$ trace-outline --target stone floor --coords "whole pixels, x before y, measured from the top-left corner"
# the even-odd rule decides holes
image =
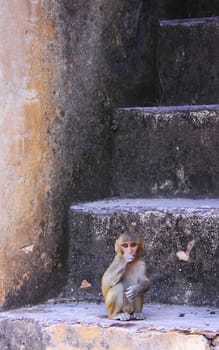
[[[84,350],[116,349],[121,350],[136,350],[140,349],[157,350],[219,350],[219,309],[208,307],[197,307],[154,304],[146,304],[144,307],[145,320],[124,322],[109,320],[106,315],[105,307],[101,304],[69,303],[62,303],[56,304],[52,299],[49,303],[35,306],[22,308],[0,313],[0,349],[21,350],[50,350],[54,349],[67,350],[73,350],[77,349]]]

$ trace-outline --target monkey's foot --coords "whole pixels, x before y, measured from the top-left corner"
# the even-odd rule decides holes
[[[144,320],[145,318],[143,313],[133,313],[132,315],[132,319],[140,320]]]
[[[130,313],[125,312],[124,313],[120,313],[114,316],[113,319],[118,320],[124,321],[128,321],[132,319],[132,315],[128,314]]]

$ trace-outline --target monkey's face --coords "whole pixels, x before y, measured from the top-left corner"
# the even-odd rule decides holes
[[[138,244],[136,242],[132,241],[125,241],[123,242],[122,242],[121,246],[121,250],[123,254],[123,255],[127,256],[125,255],[131,255],[135,258],[137,255],[138,248]]]

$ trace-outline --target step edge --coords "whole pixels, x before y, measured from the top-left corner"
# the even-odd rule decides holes
[[[172,19],[160,19],[159,21],[160,27],[169,26],[183,26],[187,27],[205,24],[211,23],[215,23],[219,22],[219,16],[214,16],[212,17],[204,17],[196,18]]]
[[[192,334],[207,335],[211,337],[214,337],[219,334],[219,327],[216,325],[214,320],[217,316],[219,312],[218,308],[210,306],[203,306],[181,305],[154,303],[144,303],[144,308],[143,310],[146,317],[144,321],[133,321],[129,323],[130,327],[134,330],[139,331],[143,326],[144,331],[150,331],[155,330],[167,333],[172,331]],[[75,326],[79,324],[85,327],[94,326],[102,328],[114,327],[127,328],[127,323],[115,320],[111,320],[106,317],[106,311],[103,303],[88,303],[84,302],[80,303],[71,302],[65,303],[53,302],[55,303],[46,303],[33,306],[28,306],[13,310],[1,312],[0,320],[7,320],[12,322],[16,320],[30,321],[31,320],[42,327],[47,326],[45,327],[63,324]],[[178,324],[171,325],[161,317],[159,319],[159,313],[167,315],[174,314]],[[205,323],[202,325],[200,321],[194,322],[193,316],[195,320],[200,318],[196,315],[200,314],[206,322],[210,318],[213,320],[211,325],[205,327]],[[181,314],[185,314],[185,318],[179,315]],[[50,318],[52,314],[54,314],[54,318]],[[189,317],[189,321],[185,320]],[[68,315],[67,319],[64,318]],[[85,316],[83,320],[83,315]]]
[[[186,198],[172,198],[168,199],[162,198],[123,198],[121,199],[115,198],[104,200],[99,200],[91,202],[77,203],[73,203],[70,207],[70,211],[78,213],[108,214],[114,213],[118,211],[120,212],[135,211],[137,210],[142,211],[154,211],[158,210],[160,211],[177,212],[182,211],[186,213],[189,212],[204,214],[208,215],[215,214],[219,214],[219,198],[194,199]]]
[[[205,104],[203,105],[177,105],[161,106],[141,107],[142,106],[134,107],[118,107],[114,109],[115,112],[120,111],[127,111],[125,112],[137,111],[147,113],[157,113],[178,112],[196,112],[209,110],[210,111],[219,111],[219,104],[211,104],[207,105]]]

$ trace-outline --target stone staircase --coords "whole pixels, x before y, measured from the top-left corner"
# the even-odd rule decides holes
[[[113,145],[112,176],[110,183],[112,198],[88,203],[73,203],[69,211],[69,254],[68,261],[69,279],[59,298],[45,305],[2,313],[0,321],[4,330],[0,337],[0,349],[48,349],[81,349],[116,349],[139,350],[143,349],[172,350],[219,350],[219,163],[219,59],[219,18],[203,18],[186,20],[161,20],[160,25],[160,40],[158,52],[158,63],[160,82],[160,99],[162,106],[152,107],[119,108],[114,111],[112,130]],[[123,323],[107,320],[100,289],[100,278],[114,255],[114,240],[122,230],[135,230],[141,233],[146,243],[145,258],[152,283],[152,288],[145,298],[145,321]],[[23,326],[26,330],[25,336],[21,337]]]
[[[219,306],[219,248],[218,243],[219,185],[219,109],[217,92],[219,92],[219,17],[182,20],[161,20],[160,25],[160,36],[158,54],[158,64],[161,83],[161,97],[162,106],[150,107],[117,108],[114,112],[112,126],[113,150],[111,192],[113,197],[102,201],[72,205],[69,214],[69,280],[63,295],[78,300],[92,300],[101,301],[100,280],[102,275],[112,258],[115,238],[123,231],[136,230],[142,234],[146,243],[145,259],[152,282],[152,287],[146,298],[150,302]],[[80,287],[82,280],[88,281],[90,287],[86,289]]]
[[[155,348],[160,349],[219,349],[219,309],[215,309],[212,314],[218,326],[211,340],[201,344],[187,343],[195,329],[200,341],[204,337],[195,318],[189,331],[184,325],[180,330],[187,340],[178,340],[173,346],[170,329],[162,326],[162,316],[155,327],[150,325],[150,316],[147,312],[147,306],[162,308],[159,302],[184,306],[174,306],[187,310],[188,305],[196,305],[196,314],[211,307],[219,307],[219,133],[219,107],[218,103],[219,81],[219,17],[183,20],[161,20],[160,25],[160,39],[158,53],[158,62],[160,82],[160,100],[163,106],[151,107],[119,108],[114,111],[112,124],[113,150],[111,192],[113,197],[96,202],[72,204],[69,213],[69,280],[61,297],[78,302],[89,301],[101,302],[100,280],[104,271],[112,259],[115,239],[122,230],[135,230],[141,233],[146,244],[145,259],[152,282],[152,288],[145,298],[145,311],[147,320],[140,323],[148,335],[153,327],[158,333],[162,330],[168,339],[168,346],[163,339],[159,344],[147,343],[145,338],[142,344],[134,329],[135,345],[125,345],[131,349]],[[166,322],[177,324],[177,318],[168,319],[168,314]],[[167,310],[173,306],[166,306]],[[119,326],[125,329],[126,325]],[[183,312],[177,314],[183,316]]]
[[[112,198],[89,203],[73,204],[69,213],[69,235],[70,239],[69,258],[69,280],[63,296],[78,301],[88,300],[101,302],[100,280],[103,272],[112,259],[115,238],[123,230],[136,230],[143,235],[146,245],[145,259],[152,282],[152,287],[145,299],[146,303],[162,303],[219,307],[219,301],[219,229],[219,107],[218,103],[219,81],[219,17],[183,20],[161,20],[160,25],[160,36],[158,52],[158,62],[160,83],[160,100],[163,106],[151,107],[119,108],[114,111],[112,133],[114,150],[113,157],[111,190]],[[219,344],[205,344],[206,349],[215,348]],[[88,281],[88,288],[83,288],[82,280]],[[165,344],[160,344],[158,349],[165,349]],[[199,328],[194,319],[193,327]],[[195,350],[195,344],[187,346]],[[219,314],[216,308],[216,320]],[[150,329],[142,322],[146,330]],[[191,334],[185,330],[185,334]]]

